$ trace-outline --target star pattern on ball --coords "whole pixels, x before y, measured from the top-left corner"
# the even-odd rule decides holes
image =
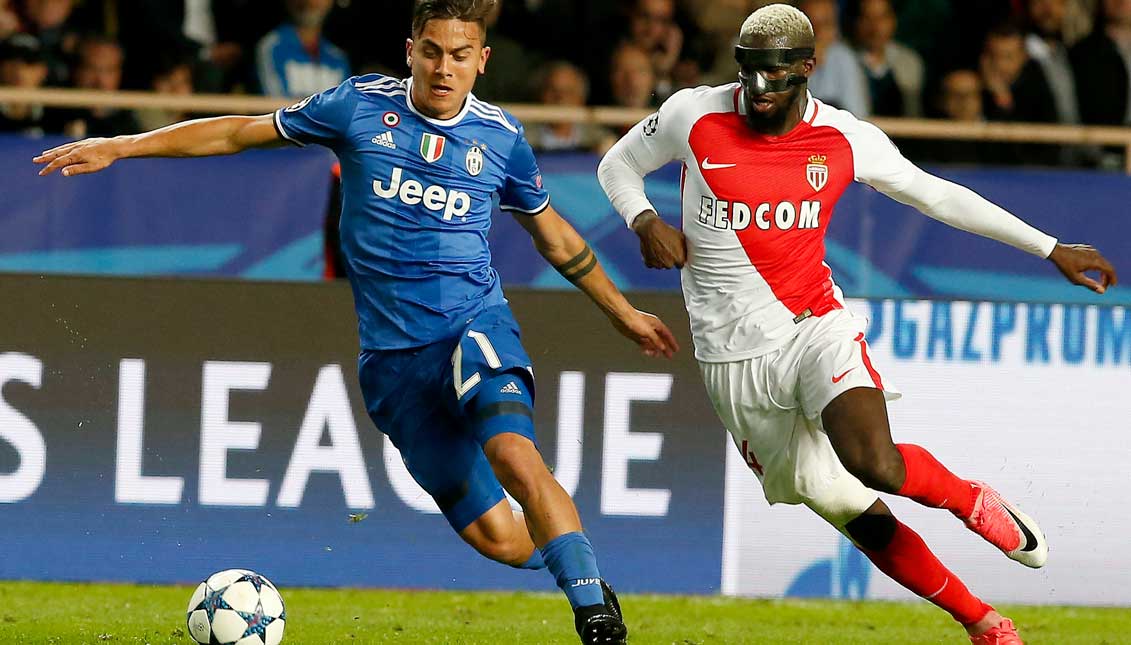
[[[257,593],[261,593],[263,585],[271,586],[266,581],[264,577],[258,574],[251,573],[243,576],[237,580],[237,582],[246,581],[251,583],[254,587]]]
[[[213,620],[217,611],[221,609],[233,609],[223,598],[223,594],[227,587],[217,590],[209,589],[205,596],[201,601],[194,609],[194,611],[203,609],[207,612],[208,620],[210,624]]]
[[[252,613],[242,612],[236,611],[248,624],[242,638],[255,635],[259,636],[262,642],[266,643],[266,630],[268,625],[277,620],[277,618],[265,615],[263,611],[262,602],[258,602],[256,610]]]

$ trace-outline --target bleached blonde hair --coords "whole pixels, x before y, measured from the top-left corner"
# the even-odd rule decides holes
[[[740,32],[739,43],[747,47],[754,43],[773,42],[775,47],[794,47],[813,42],[815,37],[811,21],[802,11],[790,5],[778,3],[765,6],[752,13],[744,22]]]

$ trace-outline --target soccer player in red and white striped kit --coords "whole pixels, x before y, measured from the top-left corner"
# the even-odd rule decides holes
[[[930,507],[947,509],[1009,557],[1035,569],[1044,565],[1049,548],[1037,524],[986,484],[957,477],[921,446],[893,443],[885,403],[900,395],[869,359],[864,319],[849,312],[824,260],[824,236],[838,200],[852,180],[861,182],[948,225],[1000,241],[1051,261],[1071,281],[1101,293],[1118,280],[1109,262],[1092,247],[1062,244],[965,188],[926,173],[904,158],[881,130],[811,96],[806,83],[815,66],[813,26],[803,12],[779,3],[755,11],[743,24],[736,49],[739,83],[682,90],[622,138],[603,159],[598,176],[612,203],[639,237],[647,266],[660,269],[679,268],[697,356],[714,407],[772,503],[804,504],[848,536],[885,574],[952,614],[976,644],[1012,645],[1022,643],[1012,622],[977,597],[937,559],[918,535],[895,518],[876,492],[900,495]],[[672,160],[682,161],[683,232],[664,223],[644,194],[643,177]]]

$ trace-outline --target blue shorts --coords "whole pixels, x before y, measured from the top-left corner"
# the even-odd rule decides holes
[[[516,382],[510,387],[525,388],[532,403],[534,386],[530,360],[521,343],[518,326],[507,304],[487,308],[468,323],[459,336],[418,348],[386,351],[363,351],[359,358],[359,378],[368,413],[380,431],[387,435],[400,452],[410,474],[433,499],[458,533],[506,497],[484,453],[483,447],[490,438],[503,432],[516,432],[535,441],[531,422],[475,424],[472,404],[486,383],[503,374]]]

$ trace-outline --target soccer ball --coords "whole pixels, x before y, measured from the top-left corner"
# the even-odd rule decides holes
[[[283,637],[286,615],[282,598],[275,586],[266,578],[252,571],[239,569],[230,569],[213,574],[198,586],[188,604],[187,613],[188,632],[194,641],[202,645],[278,645]]]

